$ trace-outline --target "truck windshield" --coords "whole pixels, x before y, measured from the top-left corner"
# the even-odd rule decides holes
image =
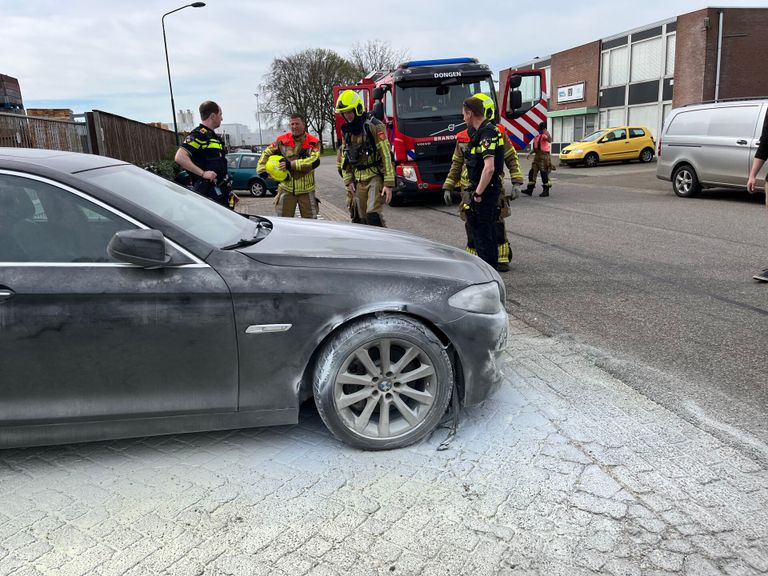
[[[463,101],[476,93],[483,93],[488,95],[496,101],[495,94],[490,79],[458,79],[458,83],[445,85],[437,83],[424,84],[406,83],[396,85],[396,95],[395,99],[396,115],[398,119],[420,119],[457,117],[461,118]]]

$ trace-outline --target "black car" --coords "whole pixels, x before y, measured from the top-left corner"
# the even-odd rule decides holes
[[[341,440],[366,449],[395,448],[426,437],[444,414],[454,390],[463,405],[486,400],[500,380],[498,360],[506,340],[505,292],[499,276],[476,256],[405,233],[367,226],[311,220],[240,215],[133,165],[105,157],[52,151],[0,148],[0,448],[291,423],[297,423],[300,403],[312,396],[327,427]]]

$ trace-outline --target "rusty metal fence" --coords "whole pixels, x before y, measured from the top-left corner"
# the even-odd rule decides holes
[[[102,111],[95,110],[86,114],[86,118],[92,145],[92,153],[107,156],[140,165],[172,157],[176,150],[175,136],[173,131],[167,130]]]
[[[8,113],[0,113],[0,147],[40,148],[89,153],[92,152],[86,124],[54,119],[31,117],[20,114]]]

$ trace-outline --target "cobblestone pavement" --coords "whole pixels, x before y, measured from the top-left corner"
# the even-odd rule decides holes
[[[380,453],[359,452],[334,441],[311,406],[304,406],[299,425],[0,452],[0,575],[275,575],[529,575],[739,575],[768,573],[768,472],[746,456],[652,402],[603,371],[568,340],[545,337],[512,318],[503,388],[484,405],[463,411],[458,433],[442,452],[437,449],[450,432],[439,428],[428,440],[407,449]]]

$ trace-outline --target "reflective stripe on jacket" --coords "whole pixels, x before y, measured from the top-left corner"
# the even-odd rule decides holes
[[[315,190],[314,170],[319,164],[320,153],[319,140],[313,135],[306,133],[294,139],[293,135],[289,132],[280,136],[269,146],[263,151],[257,166],[257,173],[266,172],[266,163],[269,157],[276,155],[284,156],[290,163],[289,178],[279,183],[278,188],[279,190],[296,194],[304,194]]]
[[[465,190],[469,184],[468,174],[465,161],[466,148],[470,140],[467,129],[457,135],[455,148],[453,153],[451,165],[448,175],[442,187],[453,191],[457,186]],[[517,153],[505,130],[502,125],[496,125],[503,137],[504,155],[504,162],[510,174],[510,180],[514,183],[522,183],[523,177],[521,170]]]

